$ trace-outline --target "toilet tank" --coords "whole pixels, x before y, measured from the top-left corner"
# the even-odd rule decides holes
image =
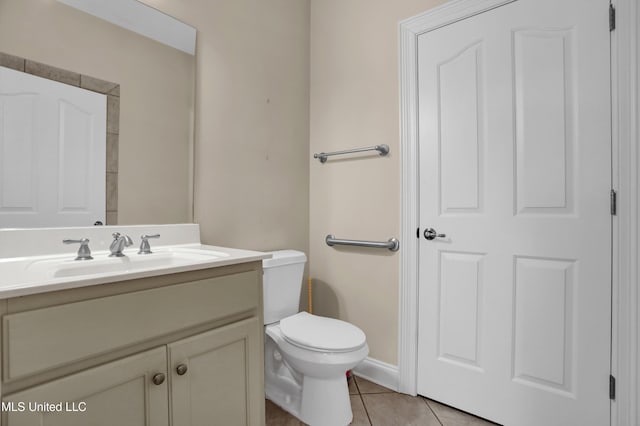
[[[307,259],[303,252],[292,250],[271,251],[272,259],[263,259],[263,267],[264,271],[263,282],[264,324],[271,324],[298,312],[302,283],[304,267]]]

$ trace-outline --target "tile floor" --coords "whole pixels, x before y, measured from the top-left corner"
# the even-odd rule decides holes
[[[353,377],[349,381],[349,387],[353,417],[351,425],[358,426],[490,426],[495,424],[422,397],[413,397],[395,392],[361,378]],[[271,402],[266,400],[266,426],[303,426],[303,423]]]

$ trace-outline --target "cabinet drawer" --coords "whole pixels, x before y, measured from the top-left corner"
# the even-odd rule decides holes
[[[73,303],[3,316],[4,339],[3,374],[5,382],[14,380],[99,355],[104,353],[236,314],[259,308],[260,292],[258,271],[249,271],[236,274]]]

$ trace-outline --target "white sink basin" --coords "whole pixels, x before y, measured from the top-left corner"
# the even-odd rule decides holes
[[[90,285],[158,275],[217,266],[228,263],[239,257],[236,249],[213,250],[211,246],[198,246],[189,247],[171,246],[155,248],[151,254],[139,255],[136,248],[126,249],[124,257],[109,257],[107,252],[94,252],[92,260],[74,260],[74,252],[63,255],[40,256],[0,259],[0,292],[11,291],[11,294],[24,294],[36,292],[33,287],[42,286],[52,289],[73,288],[76,284]],[[31,288],[28,292],[16,292],[12,290]]]
[[[272,255],[260,252],[201,244],[199,226],[195,224],[161,224],[157,225],[137,225],[23,229],[0,229],[0,300],[21,296],[106,284],[119,283],[126,286],[128,281],[260,261]],[[133,236],[158,233],[162,235],[161,240],[154,240],[151,254],[138,255],[138,243],[124,249],[124,257],[109,257],[109,249],[114,231]],[[68,246],[61,243],[64,238],[76,239],[89,238],[93,260],[74,260],[79,246]]]
[[[159,249],[150,254],[144,255],[133,254],[122,257],[96,257],[92,260],[76,261],[67,257],[63,259],[58,256],[48,259],[38,259],[26,265],[27,275],[31,270],[37,276],[50,278],[73,277],[107,274],[117,274],[187,265],[210,261],[229,256],[229,254],[216,251],[182,248],[173,248],[169,249]]]

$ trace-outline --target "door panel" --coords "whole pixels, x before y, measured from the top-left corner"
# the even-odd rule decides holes
[[[440,253],[440,304],[439,357],[478,368],[479,364],[479,332],[481,324],[480,308],[482,275],[482,265],[483,255],[467,253],[444,252]]]
[[[575,282],[574,284],[575,261],[569,261],[535,258],[515,257],[514,325],[514,381],[572,392],[571,374],[572,368],[575,363],[572,341],[575,332],[573,320]]]
[[[482,83],[480,76],[481,44],[473,44],[442,63],[438,65],[438,108],[440,116],[440,180],[441,212],[477,212],[480,208],[481,171],[482,133],[477,131],[481,120],[482,107],[481,103]]]
[[[419,291],[418,393],[509,426],[559,425],[609,425],[608,381],[610,366],[611,217],[608,209],[611,184],[611,147],[608,3],[604,0],[519,0],[421,35],[418,40],[418,72],[420,179],[420,222],[422,229],[432,227],[447,237],[420,241]]]
[[[516,118],[516,187],[517,213],[572,213],[572,205],[569,201],[575,192],[572,176],[574,167],[573,148],[575,144],[574,117],[579,100],[574,97],[572,87],[576,79],[575,71],[571,65],[575,56],[572,40],[575,35],[575,28],[546,30],[517,30],[513,32],[514,93]]]

